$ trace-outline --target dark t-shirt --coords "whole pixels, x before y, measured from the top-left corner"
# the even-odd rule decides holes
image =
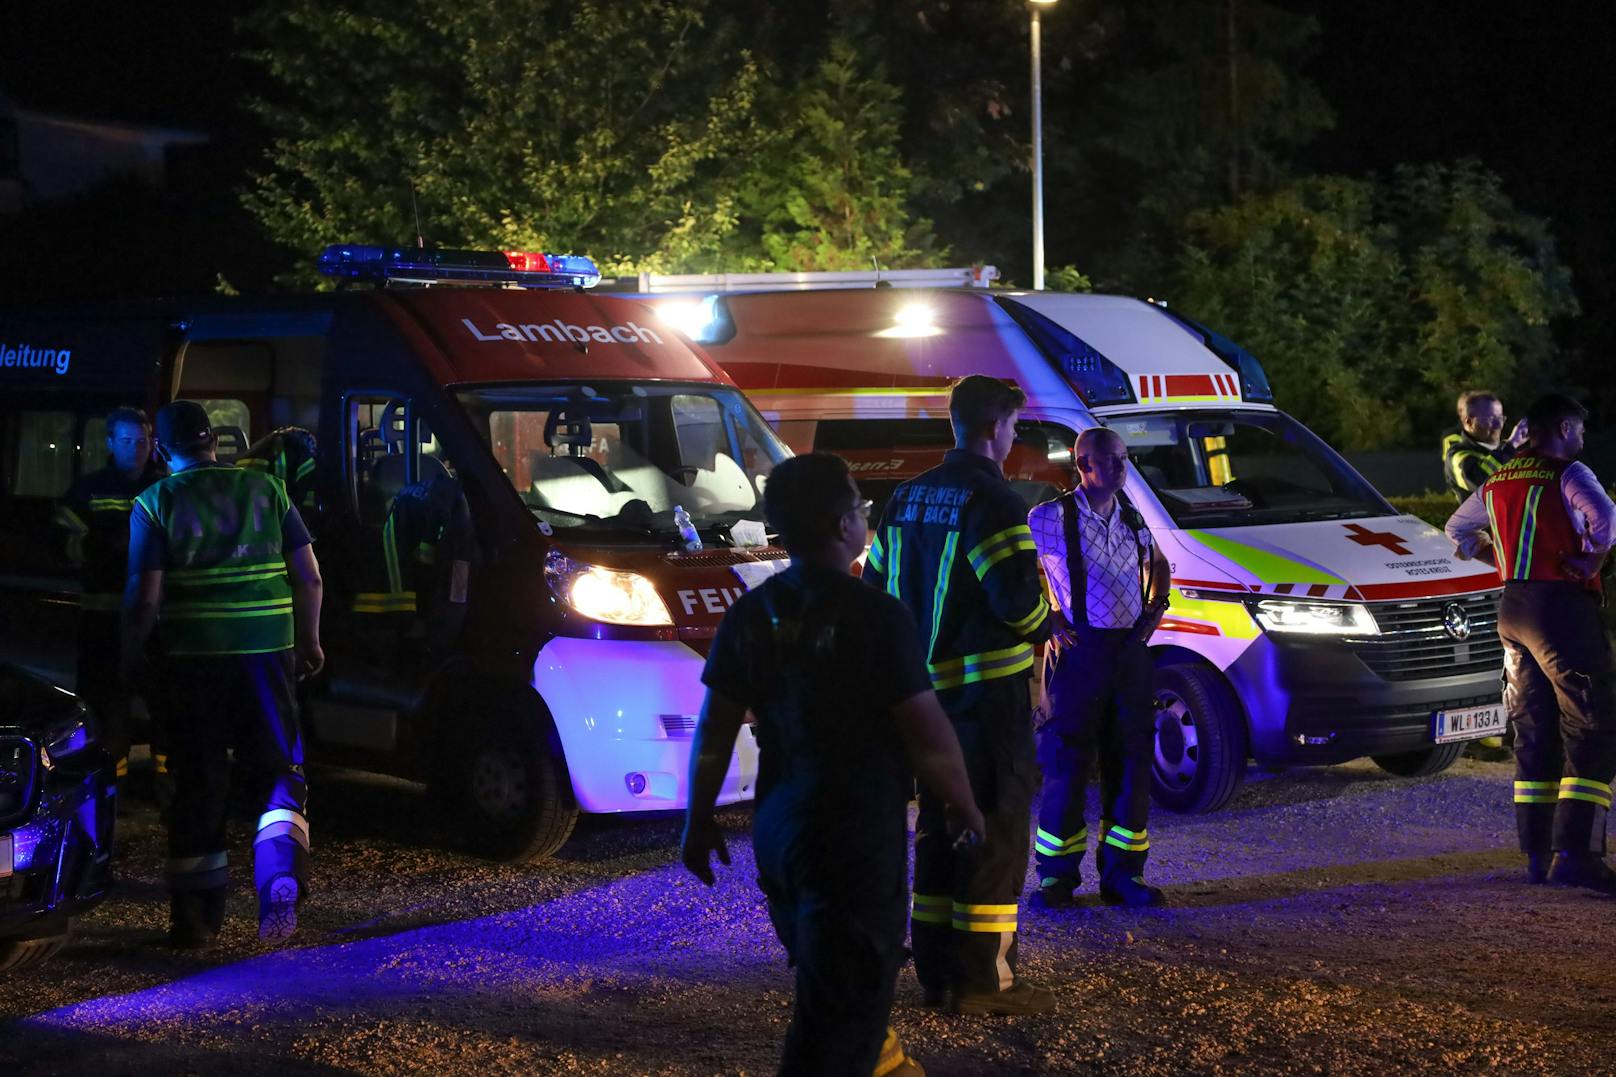
[[[901,849],[913,780],[905,749],[890,713],[893,706],[931,688],[919,635],[911,613],[900,602],[844,573],[797,564],[740,598],[720,623],[702,678],[707,686],[753,711],[760,752],[757,804],[757,833],[785,837],[812,831],[847,843],[865,838]]]

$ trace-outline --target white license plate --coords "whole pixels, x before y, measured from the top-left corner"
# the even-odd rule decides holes
[[[0,834],[0,878],[8,877],[13,874],[13,837],[10,833]]]
[[[1433,739],[1436,744],[1475,739],[1504,733],[1507,723],[1504,706],[1500,703],[1484,706],[1436,712],[1433,718]]]

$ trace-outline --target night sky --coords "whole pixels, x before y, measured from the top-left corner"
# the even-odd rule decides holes
[[[1616,164],[1608,74],[1616,65],[1616,5],[1598,0],[1533,6],[1516,3],[1412,4],[1399,0],[1293,0],[1294,6],[1315,12],[1323,24],[1322,46],[1307,69],[1338,113],[1338,126],[1308,151],[1318,169],[1358,174],[1402,162],[1447,161],[1473,155],[1504,177],[1506,190],[1523,208],[1551,219],[1565,260],[1571,265],[1586,317],[1570,331],[1571,341],[1601,350],[1616,342],[1616,278],[1609,267],[1616,248],[1609,179]],[[213,135],[219,173],[237,176],[255,160],[259,136],[240,104],[255,87],[256,70],[239,58],[230,5],[174,0],[156,5],[17,4],[8,9],[0,42],[0,90],[27,107],[82,116],[201,129]]]

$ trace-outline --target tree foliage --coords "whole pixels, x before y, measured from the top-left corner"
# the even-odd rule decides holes
[[[768,67],[740,45],[742,25],[715,0],[577,0],[468,0],[448,6],[425,0],[287,0],[250,20],[262,46],[253,54],[278,88],[255,107],[276,137],[245,203],[277,241],[304,252],[347,239],[404,242],[415,235],[411,188],[429,245],[587,251],[608,271],[721,269],[736,260],[800,269],[906,254],[906,174],[889,144],[893,90],[849,47],[832,52],[819,67],[808,95],[770,87]]]
[[[1555,357],[1549,322],[1577,311],[1567,271],[1559,262],[1545,222],[1515,209],[1494,177],[1472,161],[1453,166],[1404,167],[1380,181],[1318,176],[1191,216],[1177,266],[1177,304],[1240,341],[1264,361],[1281,404],[1339,448],[1376,449],[1427,440],[1452,422],[1452,401],[1463,388],[1489,386],[1521,402],[1552,376]]]

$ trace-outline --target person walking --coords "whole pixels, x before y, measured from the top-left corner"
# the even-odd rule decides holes
[[[1604,860],[1606,825],[1616,768],[1616,694],[1610,640],[1598,611],[1603,597],[1599,571],[1616,537],[1616,508],[1589,467],[1575,460],[1583,448],[1586,409],[1568,397],[1550,394],[1535,402],[1527,414],[1527,446],[1464,501],[1444,528],[1462,558],[1478,557],[1495,563],[1504,582],[1497,627],[1505,650],[1505,704],[1515,735],[1516,776],[1514,794],[1518,836],[1530,881],[1584,887],[1616,897],[1616,874]]]
[[[1151,906],[1165,904],[1164,894],[1142,878],[1150,844],[1147,825],[1155,729],[1151,693],[1153,669],[1147,643],[1168,602],[1171,570],[1140,515],[1123,493],[1129,455],[1120,435],[1102,426],[1083,431],[1073,449],[1076,483],[1070,493],[1034,507],[1028,521],[1061,626],[1054,631],[1044,664],[1048,715],[1037,733],[1044,789],[1035,841],[1041,900],[1051,906],[1072,904],[1088,836],[1084,815],[1088,772],[1097,762],[1101,785],[1101,820],[1094,853],[1101,898],[1108,905]]]
[[[901,604],[849,575],[849,565],[864,550],[870,501],[862,499],[844,460],[817,452],[787,460],[774,468],[764,494],[766,518],[791,556],[790,567],[739,598],[721,622],[702,676],[708,690],[694,739],[682,861],[704,884],[715,884],[711,856],[728,865],[728,851],[712,813],[746,712],[755,715],[760,757],[753,829],[757,874],[775,930],[796,970],[796,998],[780,1070],[781,1074],[922,1075],[887,1024],[901,964],[907,908],[907,804],[916,774],[939,798],[957,829],[980,835],[983,826],[953,729],[931,688],[916,626]]]
[[[125,671],[134,675],[144,665],[146,641],[160,620],[161,663],[156,680],[168,713],[169,761],[174,783],[166,874],[171,892],[171,943],[179,947],[207,946],[222,927],[228,875],[225,829],[231,749],[253,776],[260,813],[253,845],[261,938],[283,941],[297,929],[297,905],[306,897],[309,841],[303,743],[293,690],[294,676],[313,676],[324,663],[318,632],[322,583],[307,531],[280,481],[259,472],[217,463],[209,417],[195,401],[174,401],[158,411],[156,442],[173,473],[137,496],[131,519],[128,583],[124,603],[123,658]]]
[[[988,823],[982,846],[959,850],[947,833],[943,803],[936,792],[921,784],[915,842],[914,906],[910,931],[916,970],[926,1004],[965,1013],[1042,1013],[1055,1008],[1052,993],[1017,977],[1017,914],[1030,852],[1031,808],[1038,782],[1029,688],[1035,646],[1049,635],[1049,608],[1043,594],[1025,505],[1002,475],[1025,396],[1018,388],[988,376],[973,375],[956,382],[949,397],[955,446],[940,465],[899,486],[890,499],[866,559],[863,578],[901,600],[912,611],[922,634],[931,681],[960,738],[975,795]]]
[[[81,587],[75,691],[93,708],[101,741],[114,760],[116,777],[120,783],[127,774],[134,689],[122,681],[118,663],[121,601],[128,556],[129,522],[135,496],[163,476],[162,468],[152,457],[151,425],[144,410],[121,406],[106,416],[107,465],[80,477],[65,494],[55,513],[55,522],[65,533],[68,559],[80,572]],[[160,779],[164,760],[156,755]]]

